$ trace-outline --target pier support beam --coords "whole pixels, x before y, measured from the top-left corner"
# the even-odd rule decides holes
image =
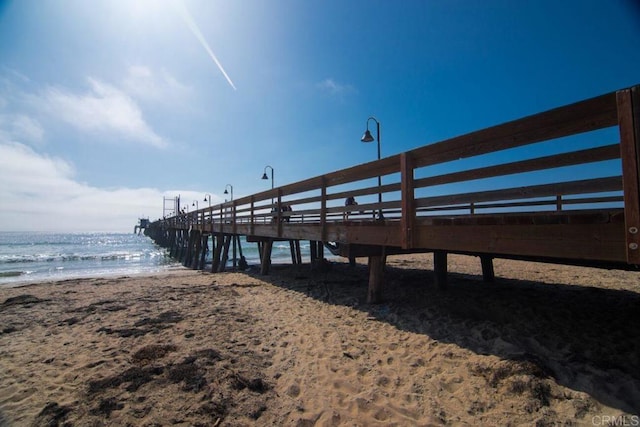
[[[223,246],[224,236],[222,233],[218,233],[215,237],[216,240],[214,254],[213,252],[212,265],[211,272],[214,273],[219,271],[220,265],[220,260],[222,252]]]
[[[495,276],[493,264],[493,257],[486,255],[481,255],[480,257],[482,270],[483,280],[485,282],[491,283],[495,281]]]
[[[299,240],[291,240],[289,241],[290,245],[290,249],[291,253],[292,264],[302,264],[302,260],[301,253],[300,244]]]
[[[178,256],[178,260],[183,263],[187,252],[188,244],[188,231],[186,230],[181,230],[181,241]]]
[[[229,249],[233,235],[226,235],[223,239],[224,241],[224,245],[223,250],[222,257],[218,271],[223,273],[226,269],[226,265],[228,260]]]
[[[271,256],[273,244],[273,239],[267,239],[262,243],[261,266],[261,275],[268,275],[270,270],[271,262]]]
[[[192,243],[193,247],[192,254],[190,262],[190,267],[193,269],[197,269],[201,251],[202,249],[202,239],[200,231],[194,229]]]
[[[183,266],[188,267],[190,267],[191,257],[192,259],[193,236],[193,232],[192,231],[188,231],[184,233],[186,234],[185,238],[185,248],[184,256],[182,262]]]
[[[376,304],[382,302],[382,295],[384,274],[384,270],[386,259],[386,255],[378,255],[368,257],[369,275],[369,280],[367,298],[367,303],[372,304]]]
[[[310,247],[310,262],[313,263],[317,258],[317,249],[316,242],[312,240],[309,241]]]
[[[171,228],[168,232],[169,232],[169,253],[171,257],[175,257],[176,241],[176,230],[175,228]]]
[[[196,267],[196,269],[200,270],[204,269],[206,260],[206,255],[208,251],[208,238],[209,238],[208,234],[202,233],[201,236],[200,241],[201,251],[200,258]]]
[[[438,289],[446,289],[447,285],[447,251],[434,251],[434,264],[435,282]]]
[[[236,242],[239,253],[239,257],[238,268],[241,270],[246,270],[248,267],[247,261],[243,255],[243,253],[240,235],[235,235],[234,237]]]
[[[183,238],[183,230],[178,230],[177,233],[176,245],[175,252],[175,256],[174,256],[180,263],[182,260],[182,256],[184,243]]]

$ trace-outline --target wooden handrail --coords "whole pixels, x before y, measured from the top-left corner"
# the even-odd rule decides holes
[[[410,151],[417,167],[421,167],[517,147],[543,141],[613,126],[617,124],[616,93],[612,92],[597,97],[516,120],[461,136],[456,137]]]
[[[540,197],[554,197],[558,194],[568,195],[573,194],[585,194],[618,191],[622,190],[622,176],[582,180],[559,183],[538,185],[534,186],[517,187],[497,190],[420,198],[416,200],[416,207],[423,207],[448,206],[474,203],[485,202],[512,200],[521,200]]]
[[[620,147],[618,143],[579,151],[558,154],[515,162],[475,169],[418,179],[415,182],[416,188],[453,183],[500,176],[555,168],[610,160],[620,157]]]

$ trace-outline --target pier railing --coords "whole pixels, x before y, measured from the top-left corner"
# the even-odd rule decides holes
[[[501,217],[501,223],[526,225],[547,221],[566,223],[581,221],[615,221],[624,221],[623,249],[629,264],[640,264],[640,194],[639,190],[640,138],[640,86],[635,86],[422,147],[393,156],[315,177],[163,220],[156,225],[175,228],[198,228],[205,232],[249,235],[268,238],[299,239],[390,246],[406,249],[437,248],[439,240],[423,228],[433,224],[487,224]],[[344,206],[347,197],[354,197],[359,205]],[[382,186],[377,185],[377,177],[382,177]]]

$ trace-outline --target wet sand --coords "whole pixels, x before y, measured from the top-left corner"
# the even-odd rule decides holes
[[[431,255],[389,256],[383,304],[366,305],[367,273],[365,264],[330,263],[328,270],[311,272],[310,266],[274,266],[270,276],[260,276],[255,268],[245,273],[210,273],[182,270],[150,276],[81,279],[0,289],[0,426],[62,425],[209,426],[275,425],[310,426],[519,425],[602,425],[608,419],[636,422],[640,407],[640,273],[501,260],[495,260],[496,283],[483,283],[479,258],[449,255],[449,288],[440,291],[434,286]]]

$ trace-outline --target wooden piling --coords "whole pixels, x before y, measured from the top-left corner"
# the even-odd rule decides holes
[[[273,244],[273,239],[266,239],[262,244],[262,249],[261,272],[262,275],[268,275],[270,270],[271,262],[271,255]]]
[[[438,289],[445,289],[447,286],[447,251],[434,251],[434,262],[435,282]]]
[[[199,263],[196,268],[199,270],[203,270],[205,267],[206,259],[206,255],[208,251],[208,245],[209,235],[204,233],[202,233],[201,241],[201,245],[202,249],[200,258]]]
[[[223,239],[224,240],[224,244],[222,256],[220,263],[220,264],[218,271],[223,273],[226,269],[226,265],[228,260],[229,249],[230,245],[233,235],[225,235]]]
[[[313,261],[314,261],[318,258],[317,254],[317,250],[316,241],[309,240],[310,248],[310,260],[313,265]]]
[[[174,250],[175,252],[176,240],[176,229],[172,228],[168,230],[169,234],[169,246],[168,244],[169,250],[169,255],[172,257],[176,256],[175,255]]]
[[[188,231],[186,230],[182,230],[181,235],[181,243],[179,255],[179,261],[183,263],[187,252],[188,244]]]
[[[218,233],[215,237],[216,237],[216,245],[212,261],[212,267],[211,272],[215,273],[219,271],[222,251],[224,243],[224,236],[222,233]]]
[[[238,267],[242,270],[246,270],[248,266],[248,265],[244,256],[243,253],[240,235],[235,235],[235,238],[237,242],[237,246],[239,254],[239,260]]]
[[[290,250],[291,254],[292,264],[302,264],[302,260],[301,253],[300,244],[299,240],[290,240],[289,242],[290,246]]]
[[[202,248],[202,241],[201,232],[198,230],[193,230],[193,245],[192,258],[190,264],[190,268],[197,269]]]
[[[480,256],[483,278],[484,282],[491,283],[495,281],[495,276],[493,262],[493,257],[486,255],[482,255]]]
[[[181,257],[183,241],[182,236],[182,230],[178,230],[177,232],[176,243],[175,253],[174,258],[181,262]]]
[[[376,304],[382,302],[382,295],[384,275],[384,269],[386,260],[386,256],[382,255],[378,255],[374,256],[369,256],[368,260],[369,270],[369,278],[367,298],[367,303],[372,304]]]
[[[191,254],[191,231],[187,233],[185,249],[183,260],[183,265],[186,266],[189,262]]]

